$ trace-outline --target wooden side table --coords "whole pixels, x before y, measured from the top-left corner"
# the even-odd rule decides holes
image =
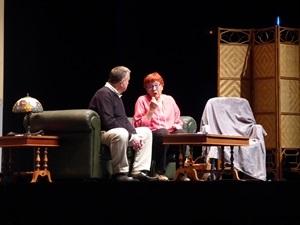
[[[180,133],[176,134],[169,134],[163,135],[163,144],[174,145],[179,145],[179,163],[180,167],[176,170],[176,174],[174,180],[177,180],[178,174],[185,174],[193,180],[198,181],[200,180],[197,175],[197,167],[202,170],[204,168],[200,166],[192,164],[185,167],[183,161],[183,154],[182,149],[184,145],[190,145],[190,155],[189,159],[191,163],[193,162],[193,150],[192,146],[220,146],[222,155],[221,159],[222,163],[221,173],[225,172],[224,171],[224,147],[229,146],[231,150],[230,165],[231,172],[234,174],[234,163],[233,150],[234,146],[244,146],[249,145],[249,137],[241,136],[222,135],[214,134],[197,134]]]
[[[2,153],[2,171],[3,177],[9,176],[11,172],[11,166],[12,158],[11,160],[12,155],[11,150],[14,148],[18,148],[33,147],[35,151],[35,160],[34,171],[30,172],[32,174],[32,178],[31,182],[34,183],[36,182],[39,176],[47,176],[49,182],[52,182],[50,171],[48,169],[48,147],[59,147],[59,136],[49,136],[27,135],[21,135],[19,136],[4,136],[0,137],[0,146],[4,150],[9,149],[8,163]],[[40,166],[41,161],[43,163],[43,167],[41,170]],[[41,158],[41,150],[42,152],[42,161]]]

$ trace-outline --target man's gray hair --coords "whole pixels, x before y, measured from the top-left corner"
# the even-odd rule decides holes
[[[109,75],[108,82],[112,84],[115,84],[119,82],[125,78],[127,74],[130,74],[131,72],[128,67],[122,66],[117,66],[115,67],[111,70]]]

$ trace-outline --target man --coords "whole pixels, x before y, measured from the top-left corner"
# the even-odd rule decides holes
[[[124,105],[121,96],[127,89],[129,83],[131,71],[127,67],[121,66],[117,66],[111,70],[107,81],[105,85],[96,91],[89,104],[89,108],[95,111],[99,114],[101,121],[101,143],[107,145],[110,149],[112,161],[112,179],[118,181],[133,181],[137,180],[142,181],[152,181],[159,180],[155,177],[151,177],[144,173],[146,171],[150,171],[152,152],[152,133],[149,128],[145,127],[134,128],[127,118]],[[128,175],[129,169],[129,165],[127,157],[127,150],[128,146],[132,146],[135,151],[135,156],[132,168],[132,173]]]

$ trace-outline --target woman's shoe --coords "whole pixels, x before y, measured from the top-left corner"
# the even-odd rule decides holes
[[[166,176],[161,174],[157,174],[157,172],[155,176],[157,177],[159,181],[169,181],[169,178]]]
[[[178,180],[181,181],[190,181],[190,178],[189,178],[185,175],[182,174],[180,175]]]

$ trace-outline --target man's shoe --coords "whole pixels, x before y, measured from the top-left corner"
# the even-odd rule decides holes
[[[131,175],[133,178],[134,179],[141,181],[158,181],[158,178],[156,177],[151,177],[142,172],[135,174],[131,174]]]
[[[139,181],[137,180],[132,177],[130,177],[123,173],[115,173],[117,174],[113,174],[111,178],[112,178],[113,181]]]

